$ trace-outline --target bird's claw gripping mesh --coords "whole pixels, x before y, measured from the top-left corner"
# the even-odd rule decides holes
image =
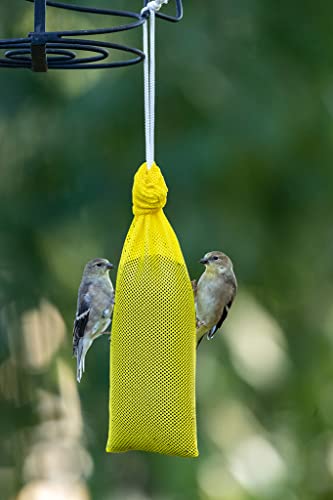
[[[145,162],[135,175],[133,190],[133,208],[134,218],[126,238],[118,270],[112,332],[110,364],[110,411],[109,436],[106,451],[119,452],[131,450],[141,450],[181,456],[194,457],[198,455],[196,436],[195,391],[195,314],[193,293],[186,265],[176,236],[163,211],[167,196],[167,187],[159,168],[154,164],[149,171]]]

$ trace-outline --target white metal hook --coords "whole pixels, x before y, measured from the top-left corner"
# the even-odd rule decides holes
[[[163,4],[167,4],[169,0],[152,0],[148,2],[148,4],[140,11],[141,16],[143,16],[146,12],[150,12],[152,10],[155,12],[159,11]]]

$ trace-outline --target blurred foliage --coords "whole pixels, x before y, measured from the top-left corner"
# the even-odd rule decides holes
[[[200,347],[197,370],[198,433],[201,456],[194,461],[134,452],[118,456],[105,454],[108,412],[108,341],[104,339],[97,341],[87,358],[88,371],[77,389],[71,352],[71,335],[77,289],[84,263],[94,256],[105,256],[117,264],[131,217],[131,190],[133,175],[144,157],[142,68],[37,74],[22,70],[1,70],[0,143],[0,399],[0,498],[18,499],[171,500],[329,500],[333,498],[333,226],[333,45],[332,30],[333,4],[329,2],[254,0],[218,0],[207,2],[185,2],[185,18],[180,24],[158,23],[157,158],[170,189],[166,212],[179,237],[192,277],[198,277],[202,270],[197,260],[208,250],[222,249],[233,258],[241,289],[222,336]],[[32,29],[32,6],[22,0],[0,3],[1,37],[24,36]],[[104,24],[86,15],[75,17],[49,9],[49,27],[84,27]],[[141,2],[99,0],[96,4],[140,10]],[[141,31],[117,34],[115,38],[141,44]]]

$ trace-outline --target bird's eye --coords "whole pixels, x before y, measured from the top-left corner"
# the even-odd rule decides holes
[[[95,264],[98,266],[96,267],[102,267],[102,265],[104,264],[100,263]]]
[[[213,259],[213,260],[217,261],[215,260],[218,260],[218,256],[214,256]]]

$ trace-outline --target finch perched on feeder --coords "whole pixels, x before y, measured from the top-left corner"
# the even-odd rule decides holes
[[[80,382],[85,368],[85,357],[87,352],[94,340],[106,331],[109,327],[111,322],[114,304],[114,289],[108,273],[114,267],[107,259],[97,258],[88,262],[85,266],[78,294],[77,309],[74,325],[73,336],[73,353],[77,360],[77,381]]]
[[[206,333],[208,340],[212,339],[217,331],[222,325],[227,316],[234,299],[237,289],[237,282],[232,263],[229,257],[223,253],[218,251],[214,251],[206,254],[200,261],[207,268],[196,283],[195,279],[192,283],[194,289],[197,324],[196,335],[197,333],[197,348]]]

